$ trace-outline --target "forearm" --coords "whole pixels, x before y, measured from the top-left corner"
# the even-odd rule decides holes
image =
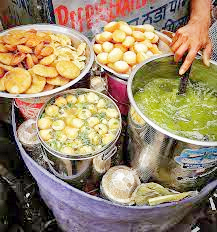
[[[210,25],[210,20],[211,4],[211,0],[191,0],[191,9],[190,18],[190,22],[200,22],[207,25]]]

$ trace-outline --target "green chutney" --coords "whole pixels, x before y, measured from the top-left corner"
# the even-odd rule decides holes
[[[177,135],[195,140],[206,141],[217,141],[217,91],[211,89],[203,83],[196,83],[189,81],[185,95],[181,96],[177,95],[180,79],[169,79],[157,78],[159,79],[154,79],[148,83],[133,96],[137,105],[146,117],[147,117],[161,127]]]

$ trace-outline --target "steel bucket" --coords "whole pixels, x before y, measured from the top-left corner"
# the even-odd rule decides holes
[[[207,199],[209,195],[217,186],[217,181],[212,182],[202,189],[198,195],[181,201],[177,203],[172,203],[164,204],[154,207],[150,207],[144,206],[140,207],[134,206],[121,206],[100,198],[92,196],[73,187],[56,177],[36,163],[24,150],[17,137],[17,133],[15,109],[13,105],[12,112],[12,119],[13,131],[18,148],[25,163],[31,173],[37,182],[39,187],[41,196],[47,205],[52,211],[61,229],[66,232],[138,232],[155,232],[168,231],[169,228],[180,222],[183,218],[194,210],[199,211],[203,202]],[[187,224],[185,225],[188,229],[192,225]],[[185,231],[186,228],[181,230],[181,231]]]
[[[156,124],[149,118],[140,111],[134,99],[134,94],[142,87],[151,80],[155,78],[175,78],[177,75],[177,65],[174,61],[173,55],[168,54],[152,58],[141,64],[133,71],[128,82],[128,94],[131,105],[143,120],[143,122],[141,126],[135,124],[131,119],[131,115],[129,115],[129,132],[131,141],[129,148],[130,152],[131,166],[137,170],[142,180],[147,181],[151,178],[159,182],[165,186],[181,191],[200,189],[213,179],[216,179],[217,168],[216,165],[217,161],[216,159],[211,163],[209,167],[201,164],[196,166],[184,164],[178,162],[178,157],[183,158],[186,153],[196,154],[202,156],[205,154],[217,154],[217,141],[212,142],[200,141],[190,139],[176,135],[162,128]],[[192,66],[192,73],[194,80],[206,82],[214,88],[217,89],[217,77],[216,73],[217,67],[215,62],[211,63],[210,68],[205,67],[199,59],[199,56]]]

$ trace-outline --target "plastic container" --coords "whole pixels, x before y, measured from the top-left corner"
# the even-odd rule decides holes
[[[181,221],[186,216],[194,210],[198,210],[201,208],[201,204],[208,198],[211,193],[217,186],[217,180],[210,183],[201,190],[198,195],[175,203],[168,203],[153,207],[141,206],[143,207],[129,206],[124,206],[118,205],[106,200],[90,195],[71,186],[50,173],[35,162],[25,151],[19,141],[16,134],[16,117],[13,105],[12,114],[13,133],[22,157],[25,163],[38,184],[41,196],[47,205],[52,211],[61,229],[66,232],[109,232],[113,231],[124,232],[134,232],[167,231],[173,226]],[[191,226],[189,221],[189,227]]]

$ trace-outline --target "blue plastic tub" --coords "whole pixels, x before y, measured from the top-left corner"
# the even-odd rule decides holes
[[[210,183],[205,187],[201,191],[197,196],[186,199],[176,203],[168,203],[153,207],[141,206],[143,207],[129,206],[121,206],[100,198],[92,196],[69,185],[56,177],[40,166],[26,153],[17,137],[16,129],[15,110],[13,104],[12,111],[12,120],[14,136],[23,159],[26,165],[38,184],[41,196],[47,205],[52,211],[61,229],[66,232],[141,232],[168,231],[168,229],[181,221],[186,215],[195,210],[200,209],[202,203],[207,199],[209,195],[217,186],[217,180]]]

